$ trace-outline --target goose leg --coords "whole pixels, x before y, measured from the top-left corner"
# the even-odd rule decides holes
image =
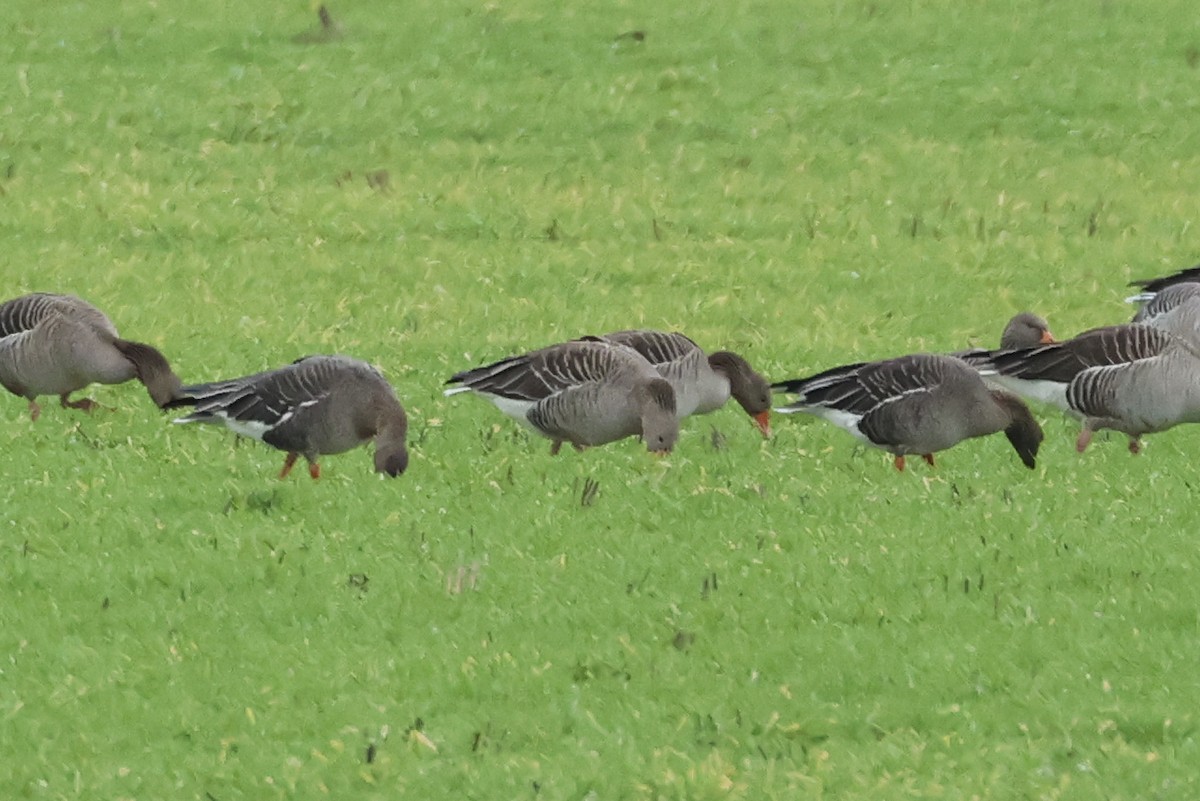
[[[283,479],[288,476],[298,458],[299,454],[296,452],[288,452],[285,459],[284,465],[279,475],[279,479]]]
[[[923,454],[922,457],[927,464],[931,467],[936,467],[933,453]]]
[[[1082,453],[1086,450],[1091,440],[1094,433],[1091,429],[1085,427],[1080,433],[1077,439],[1076,446],[1077,452]]]
[[[560,451],[563,444],[563,440],[554,440],[551,445],[550,454],[553,456],[557,456]]]
[[[1141,444],[1138,438],[1131,437],[1129,443],[1128,447],[1131,454],[1136,455],[1140,454],[1141,450]]]
[[[31,422],[35,422],[39,419],[41,411],[40,407],[34,399],[29,399],[29,409]]]
[[[320,468],[318,463],[314,462],[309,462],[308,469],[311,478],[315,480],[320,479]]]
[[[894,456],[894,466],[897,471],[902,472],[905,470],[906,463],[905,462],[905,456],[901,455]]]
[[[92,399],[88,398],[72,401],[68,399],[68,393],[64,393],[60,395],[60,403],[63,408],[70,408],[79,409],[89,413],[100,407],[100,405]]]

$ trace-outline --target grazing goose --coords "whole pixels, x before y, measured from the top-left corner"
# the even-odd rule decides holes
[[[35,398],[44,395],[58,395],[63,407],[92,411],[99,405],[92,399],[69,400],[68,395],[93,383],[116,384],[136,378],[143,383],[154,402],[161,407],[174,397],[180,383],[165,357],[152,346],[121,339],[109,318],[94,306],[72,295],[33,293],[0,304],[0,383],[11,392],[28,400],[31,420],[36,421],[42,412]]]
[[[1162,431],[1186,422],[1200,422],[1200,352],[1185,332],[1195,331],[1200,319],[1200,297],[1183,302],[1159,322],[1185,334],[1181,336],[1156,326],[1129,324],[1094,329],[1064,342],[1027,349],[992,352],[985,361],[974,362],[984,375],[1024,397],[1050,403],[1083,419],[1083,428],[1075,444],[1079,453],[1085,451],[1095,430],[1114,429],[1129,436],[1129,451],[1140,453],[1142,435]]]
[[[557,454],[565,441],[571,443],[577,450],[640,434],[650,452],[670,452],[678,437],[675,392],[646,359],[627,346],[597,341],[575,341],[556,345],[455,374],[445,383],[458,385],[444,391],[448,396],[469,390],[488,398],[504,413],[552,440],[551,454]]]
[[[989,389],[974,370],[958,357],[933,354],[914,354],[883,361],[853,364],[834,368],[811,377],[775,383],[771,388],[800,396],[794,403],[775,409],[782,413],[805,412],[832,422],[867,443],[895,454],[895,469],[903,471],[906,455],[921,455],[927,463],[934,466],[934,453],[951,447],[965,439],[1004,432],[1025,465],[1032,470],[1044,434],[1027,407],[1017,396],[1003,390]]]
[[[743,357],[730,351],[719,351],[708,355],[691,339],[680,333],[668,333],[652,330],[625,330],[607,334],[595,339],[626,345],[645,357],[672,386],[675,392],[677,417],[681,420],[693,414],[707,414],[720,408],[732,397],[752,418],[764,437],[769,436],[769,420],[771,393],[767,380],[755,371]]]
[[[174,421],[178,423],[202,422],[223,424],[235,433],[254,438],[287,453],[280,478],[286,477],[301,454],[307,460],[311,478],[320,478],[318,456],[344,452],[373,439],[375,445],[374,470],[394,478],[404,472],[409,462],[406,446],[407,417],[391,386],[375,368],[359,360],[337,355],[305,357],[285,367],[235,379],[182,387],[181,397],[167,404],[172,407],[194,405],[195,411]]]

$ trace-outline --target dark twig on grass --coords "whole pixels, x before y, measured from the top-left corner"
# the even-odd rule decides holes
[[[342,28],[332,17],[327,7],[323,3],[317,10],[320,27],[314,30],[305,31],[293,37],[293,41],[299,44],[319,44],[334,41],[341,38],[343,34]]]
[[[599,483],[589,477],[585,479],[581,496],[581,506],[586,507],[591,506],[595,501],[598,495],[599,487]]]

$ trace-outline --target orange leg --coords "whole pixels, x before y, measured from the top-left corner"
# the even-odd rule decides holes
[[[310,477],[315,480],[320,478],[320,471],[319,464],[315,462],[310,462],[308,467],[309,471]]]
[[[1090,429],[1084,428],[1080,433],[1077,439],[1076,446],[1077,452],[1082,453],[1086,450],[1092,438],[1094,432]]]
[[[905,460],[905,456],[901,455],[894,456],[894,465],[896,470],[902,473],[905,469],[906,464]]]
[[[933,453],[923,454],[922,457],[927,464],[931,467],[936,467]]]
[[[289,474],[298,458],[299,454],[295,452],[288,452],[282,469],[279,475],[279,479],[285,479]]]

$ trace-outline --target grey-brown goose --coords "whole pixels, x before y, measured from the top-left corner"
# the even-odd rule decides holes
[[[457,385],[445,391],[447,395],[471,391],[488,398],[506,414],[552,440],[551,454],[557,454],[564,442],[570,442],[577,450],[639,434],[650,452],[670,452],[679,436],[674,389],[645,358],[629,347],[601,341],[572,341],[541,349],[455,374],[446,383]]]
[[[752,418],[764,437],[769,436],[769,416],[772,397],[769,384],[742,356],[727,350],[708,354],[683,333],[640,329],[618,331],[603,335],[599,339],[629,346],[647,359],[672,386],[675,392],[677,416],[682,419],[693,414],[707,414],[720,408],[732,397]]]
[[[173,398],[180,382],[161,352],[149,345],[122,339],[110,319],[95,306],[72,295],[33,293],[0,304],[0,382],[7,390],[28,400],[31,419],[37,421],[41,410],[35,398],[44,395],[58,395],[62,406],[90,411],[98,406],[92,399],[69,400],[69,395],[94,383],[117,384],[136,378],[143,383],[154,402],[161,407]]]
[[[1031,312],[1025,311],[1014,315],[1007,323],[1001,334],[999,345],[999,349],[1010,349],[1030,347],[1056,342],[1045,319]],[[989,355],[991,351],[985,348],[974,348],[948,354],[969,361]]]
[[[300,455],[307,460],[311,478],[320,478],[319,456],[342,453],[373,439],[375,445],[374,466],[376,471],[394,477],[404,472],[408,464],[406,414],[392,387],[377,369],[364,362],[341,355],[326,356],[309,356],[281,368],[230,380],[182,387],[181,396],[168,406],[195,405],[195,411],[174,421],[178,423],[200,422],[221,424],[238,434],[256,439],[287,453],[280,478],[286,477]]]
[[[798,400],[775,410],[782,413],[806,412],[831,422],[869,444],[894,454],[896,470],[904,470],[906,455],[921,455],[932,467],[935,452],[950,448],[963,440],[1003,431],[1025,465],[1032,470],[1044,434],[1026,405],[1013,393],[987,387],[974,369],[957,357],[937,354],[915,354],[882,361],[843,365],[810,377],[772,384],[772,389],[798,395]]]
[[[1002,333],[1000,341],[1000,349],[1010,349],[1035,346],[1041,344],[1049,344],[1056,341],[1049,328],[1047,321],[1043,317],[1027,311],[1019,313],[1010,319]]]
[[[1083,419],[1083,428],[1076,442],[1077,451],[1085,451],[1095,430],[1112,429],[1127,434],[1131,453],[1140,453],[1140,437],[1188,422],[1200,422],[1200,352],[1185,332],[1195,331],[1200,319],[1200,298],[1194,298],[1176,306],[1169,316],[1158,321],[1186,335],[1181,336],[1159,327],[1135,324],[1115,325],[1088,331],[1070,340],[1035,348],[993,352],[985,362],[975,362],[978,369],[993,380],[1023,396],[1054,405]]]

